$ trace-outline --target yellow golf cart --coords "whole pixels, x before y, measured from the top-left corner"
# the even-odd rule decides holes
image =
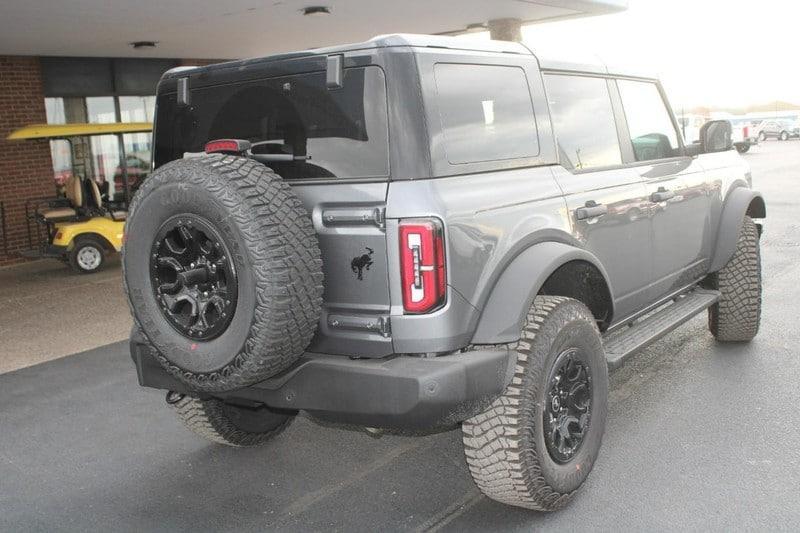
[[[66,262],[78,273],[94,273],[102,267],[107,253],[119,252],[122,246],[123,232],[131,190],[131,180],[136,187],[149,170],[149,163],[132,156],[126,157],[121,135],[128,133],[142,133],[152,131],[152,123],[82,124],[32,125],[13,131],[7,138],[11,140],[40,139],[68,141],[71,154],[71,169],[57,186],[59,192],[55,197],[33,198],[26,201],[25,208],[29,249],[24,251],[20,255],[39,258],[46,257],[58,258]],[[96,180],[88,178],[76,169],[75,160],[76,147],[83,138],[101,135],[117,135],[122,158],[114,177],[116,193],[108,194],[108,182],[103,183],[106,190],[102,191]]]

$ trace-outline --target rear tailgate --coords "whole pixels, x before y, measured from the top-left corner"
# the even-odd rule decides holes
[[[326,84],[326,71],[319,70],[320,62],[309,59],[308,71],[290,75],[270,75],[270,69],[282,72],[278,64],[271,64],[262,76],[249,75],[244,81],[233,80],[227,70],[202,69],[185,74],[190,96],[179,101],[175,83],[161,84],[157,101],[154,162],[157,167],[171,160],[202,152],[207,141],[226,138],[243,139],[253,142],[253,152],[267,154],[291,154],[308,158],[295,161],[270,163],[270,167],[290,183],[311,215],[318,235],[323,258],[325,279],[324,308],[318,333],[308,350],[337,354],[373,357],[390,354],[392,350],[388,327],[389,296],[384,218],[389,172],[388,124],[385,77],[382,70],[375,66],[344,68],[341,87],[331,89]]]

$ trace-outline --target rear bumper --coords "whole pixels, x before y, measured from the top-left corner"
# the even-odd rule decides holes
[[[516,359],[515,352],[504,349],[490,349],[430,358],[395,356],[379,359],[352,359],[341,356],[307,353],[289,370],[277,376],[248,387],[225,393],[215,393],[213,397],[261,402],[273,408],[308,411],[318,417],[337,422],[380,428],[427,429],[449,427],[484,410],[510,383]],[[199,395],[166,372],[154,357],[150,347],[136,335],[132,335],[130,346],[141,386]]]

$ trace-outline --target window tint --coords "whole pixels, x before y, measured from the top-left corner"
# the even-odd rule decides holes
[[[618,136],[606,79],[565,75],[546,75],[545,79],[554,130],[558,141],[559,157],[563,165],[568,168],[581,169],[617,165],[622,163]]]
[[[618,85],[625,114],[629,129],[635,157],[637,161],[644,161],[674,157],[680,155],[677,134],[666,107],[655,83],[624,80],[619,80]]]
[[[192,90],[192,108],[176,106],[174,93],[161,95],[158,101],[156,128],[155,162],[157,166],[190,153],[202,152],[207,141],[228,138],[246,139],[253,143],[252,152],[263,154],[291,154],[309,158],[292,162],[270,162],[269,167],[286,179],[386,177],[389,172],[387,110],[385,80],[381,68],[371,67],[344,69],[343,88],[334,90],[327,89],[325,72],[271,78],[242,83],[214,86]]]
[[[519,67],[482,65],[447,64],[435,64],[435,78],[437,90],[437,99],[445,141],[445,149],[449,162],[454,164],[533,157],[538,155],[539,149],[533,109],[527,79],[523,70]]]

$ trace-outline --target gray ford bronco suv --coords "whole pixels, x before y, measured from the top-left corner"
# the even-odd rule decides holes
[[[424,432],[461,426],[467,466],[482,493],[502,503],[550,511],[563,506],[588,476],[598,455],[607,415],[608,373],[629,355],[707,309],[710,333],[720,342],[747,342],[758,332],[761,300],[759,237],[766,204],[752,188],[749,168],[732,148],[729,122],[706,123],[698,143],[685,146],[658,80],[596,64],[575,64],[538,57],[522,44],[394,34],[355,44],[167,72],[158,87],[154,140],[154,170],[131,202],[123,260],[125,284],[135,322],[130,346],[140,385],[166,390],[167,402],[189,428],[217,443],[239,446],[263,444],[281,432],[301,409],[316,418],[369,428]]]

